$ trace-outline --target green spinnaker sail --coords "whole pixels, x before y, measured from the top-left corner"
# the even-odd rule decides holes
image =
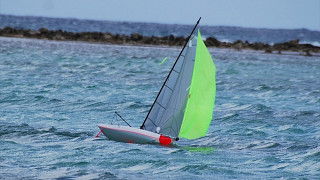
[[[187,103],[179,135],[179,137],[190,139],[194,139],[205,136],[210,124],[212,117],[215,99],[216,89],[216,84],[215,77],[216,69],[209,52],[203,41],[199,29],[198,31],[198,35],[194,68],[191,83],[188,100]]]

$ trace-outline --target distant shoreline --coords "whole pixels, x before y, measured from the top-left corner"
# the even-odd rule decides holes
[[[130,36],[126,35],[113,34],[109,33],[93,32],[84,32],[78,33],[70,32],[59,30],[49,30],[45,28],[40,28],[39,30],[19,29],[14,28],[10,27],[6,27],[2,29],[0,27],[0,36],[8,37],[27,38],[45,39],[49,40],[66,41],[75,41],[94,42],[114,44],[144,45],[156,45],[177,46],[181,46],[185,44],[186,38],[180,36],[176,37],[172,35],[160,37],[154,36],[144,36],[140,34],[136,33],[131,34]],[[289,42],[277,43],[272,45],[265,43],[258,42],[252,43],[247,42],[249,41],[242,42],[244,41],[239,40],[232,42],[222,42],[213,37],[209,37],[205,39],[205,43],[208,47],[223,48],[229,48],[239,50],[245,49],[252,50],[261,50],[267,53],[276,53],[281,54],[282,51],[297,52],[301,55],[311,56],[315,53],[320,53],[320,47],[309,44],[299,44],[299,39],[288,41]]]

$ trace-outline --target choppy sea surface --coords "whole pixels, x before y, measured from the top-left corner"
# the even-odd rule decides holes
[[[9,38],[0,37],[0,179],[179,179],[268,179],[281,178],[285,179],[298,178],[316,179],[320,177],[320,57],[312,57],[289,55],[266,54],[253,51],[239,51],[219,49],[210,49],[217,71],[217,92],[213,120],[205,137],[193,141],[181,140],[174,147],[164,147],[156,145],[127,144],[108,140],[102,134],[98,139],[93,138],[99,131],[97,124],[108,123],[113,119],[114,111],[118,111],[132,126],[139,127],[143,121],[167,74],[180,51],[180,47],[154,47],[110,45],[75,42],[61,42],[41,40]],[[159,65],[164,57],[169,57],[165,64]]]

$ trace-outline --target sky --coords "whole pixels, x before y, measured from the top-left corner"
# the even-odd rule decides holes
[[[101,20],[164,23],[175,24],[194,24],[201,15],[201,25],[228,26],[252,27],[257,28],[271,28],[292,29],[305,28],[320,31],[320,0],[225,0],[153,0],[0,0],[0,14],[18,15],[27,16],[25,15],[52,17],[71,18]]]

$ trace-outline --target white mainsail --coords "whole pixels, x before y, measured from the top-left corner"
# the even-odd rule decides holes
[[[178,137],[186,106],[188,98],[190,83],[191,85],[192,74],[194,66],[197,38],[196,36],[192,36],[189,41],[186,47],[179,58],[162,89],[159,95],[151,109],[142,127],[144,129],[149,131],[163,134],[172,137]]]

